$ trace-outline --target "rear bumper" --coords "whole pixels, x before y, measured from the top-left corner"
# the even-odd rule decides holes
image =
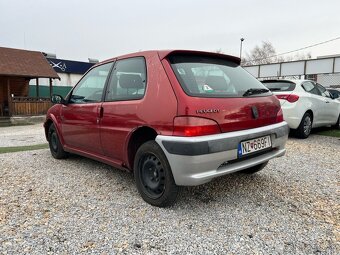
[[[303,105],[295,103],[291,103],[285,102],[285,103],[281,105],[281,106],[283,113],[284,119],[288,124],[288,126],[292,129],[297,129],[299,126],[301,122],[303,116],[306,111],[306,110],[303,106]]]
[[[266,162],[270,159],[285,155],[285,144],[287,140],[289,129],[286,122],[282,122],[277,124],[262,127],[258,128],[207,136],[195,137],[184,137],[164,136],[160,135],[156,137],[156,141],[163,150],[170,164],[175,181],[177,185],[189,186],[198,185],[211,181],[213,178],[245,169]],[[264,153],[246,158],[242,159],[238,159],[237,153],[238,145],[242,141],[260,137],[270,134],[272,142],[272,149]]]

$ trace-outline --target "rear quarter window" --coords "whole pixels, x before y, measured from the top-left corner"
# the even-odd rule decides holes
[[[296,85],[294,82],[286,81],[262,81],[262,82],[269,90],[274,92],[277,91],[293,91],[295,89]]]

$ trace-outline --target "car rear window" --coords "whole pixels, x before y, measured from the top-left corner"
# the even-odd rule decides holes
[[[262,82],[269,90],[274,91],[293,91],[295,88],[296,84],[294,82],[286,81],[262,81]]]
[[[197,97],[242,97],[247,90],[252,89],[262,89],[266,90],[265,86],[237,64],[231,61],[212,57],[185,55],[173,55],[168,58],[175,74],[179,82],[186,94]],[[267,96],[269,92],[256,94],[255,96]]]

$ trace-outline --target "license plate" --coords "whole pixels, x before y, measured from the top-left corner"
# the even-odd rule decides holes
[[[263,150],[271,147],[271,138],[269,134],[268,136],[266,136],[249,140],[241,142],[238,147],[238,156],[242,156],[255,152],[261,151]]]

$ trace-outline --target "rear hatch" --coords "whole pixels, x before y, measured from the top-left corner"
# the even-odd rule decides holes
[[[296,102],[298,98],[298,97],[293,94],[294,88],[295,90],[296,85],[294,82],[287,80],[266,80],[261,82],[274,94],[275,95],[276,95],[279,100],[281,105],[283,105],[288,102]]]
[[[276,123],[283,120],[278,120],[278,115],[282,114],[279,102],[265,86],[243,69],[235,59],[235,58],[224,55],[218,55],[214,54],[211,56],[195,54],[182,54],[169,55],[168,59],[177,82],[177,88],[175,88],[178,99],[178,113],[180,121],[175,120],[174,126],[179,125],[185,125],[185,122],[189,122],[193,125],[201,123],[217,123],[221,132],[227,132],[260,127]],[[207,120],[199,122],[202,118]]]

